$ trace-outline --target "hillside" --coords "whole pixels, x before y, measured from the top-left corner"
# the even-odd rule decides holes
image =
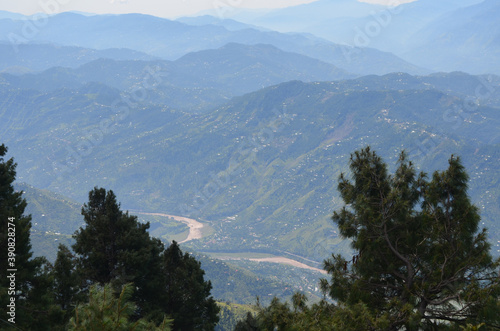
[[[146,103],[115,116],[112,107],[113,97],[97,92],[92,94],[66,90],[46,94],[29,91],[4,91],[11,102],[11,112],[2,116],[22,119],[32,112],[41,116],[10,127],[12,139],[6,141],[19,162],[19,179],[69,196],[83,202],[88,191],[97,185],[115,190],[126,208],[194,217],[210,226],[214,232],[201,240],[187,243],[194,250],[208,252],[262,252],[277,255],[295,254],[318,262],[335,249],[345,251],[346,244],[340,241],[329,218],[333,210],[340,206],[336,189],[338,174],[346,169],[349,153],[362,146],[370,145],[392,164],[399,151],[405,148],[417,164],[428,169],[442,169],[451,153],[462,156],[471,176],[471,195],[483,212],[483,218],[493,240],[500,237],[495,220],[498,214],[498,131],[498,94],[492,94],[478,106],[465,108],[464,98],[475,93],[474,83],[481,84],[480,77],[456,74],[415,78],[406,74],[389,77],[366,77],[350,81],[315,83],[290,82],[274,86],[237,98],[207,114],[195,116]],[[112,125],[110,130],[99,129],[107,119]],[[24,107],[15,107],[22,98]]]
[[[267,263],[265,268],[259,267],[256,262],[251,262],[247,260],[225,261],[205,255],[196,254],[196,259],[201,262],[206,273],[206,278],[211,280],[213,288],[212,293],[215,298],[222,302],[231,302],[235,304],[254,304],[256,297],[260,295],[262,303],[267,303],[275,296],[286,300],[297,290],[301,290],[314,300],[318,298],[315,289],[319,280],[319,272],[310,272],[287,266]],[[55,261],[58,245],[63,244],[69,247],[75,242],[72,236],[78,228],[84,226],[83,217],[80,212],[82,205],[68,198],[46,190],[41,190],[25,183],[16,184],[16,190],[21,191],[28,204],[25,213],[32,216],[31,242],[33,246],[34,256],[46,256],[51,262]],[[173,219],[137,214],[139,222],[150,222],[150,235],[159,238],[167,245],[173,240],[182,241],[187,235],[187,226]],[[282,275],[276,278],[276,274]]]
[[[116,327],[179,330],[298,330],[475,329],[500,327],[500,277],[500,65],[500,2],[496,0],[404,0],[383,4],[382,0],[217,1],[213,3],[135,3],[114,0],[104,3],[91,2],[20,4],[3,4],[17,13],[0,10],[0,166],[0,212],[5,221],[0,239],[9,252],[2,269],[0,300],[9,310],[6,324],[26,330]],[[174,17],[183,8],[200,16]]]

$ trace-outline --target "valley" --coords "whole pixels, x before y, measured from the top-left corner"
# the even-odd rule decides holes
[[[355,180],[353,161],[367,146],[387,164],[388,187],[392,185],[404,151],[419,179],[408,187],[419,187],[418,199],[407,204],[411,213],[388,217],[395,222],[418,215],[423,223],[429,214],[456,201],[452,200],[431,207],[423,198],[431,188],[421,184],[440,176],[457,157],[468,175],[460,177],[472,206],[471,232],[483,230],[492,260],[500,257],[500,2],[493,0],[414,0],[391,6],[354,0],[317,0],[281,8],[247,8],[245,2],[207,10],[189,17],[162,17],[134,11],[103,14],[58,10],[33,16],[0,10],[0,140],[16,164],[14,189],[26,199],[25,215],[31,215],[29,232],[33,257],[45,257],[51,271],[64,244],[68,248],[66,265],[81,268],[81,257],[74,252],[77,235],[85,229],[84,213],[94,192],[104,189],[116,196],[117,206],[94,209],[102,222],[110,220],[104,214],[122,207],[129,226],[152,240],[146,251],[155,253],[179,244],[180,249],[164,259],[173,265],[186,258],[184,268],[203,268],[197,277],[211,282],[200,291],[212,295],[222,309],[221,322],[206,330],[238,330],[236,317],[252,322],[245,312],[261,317],[277,308],[296,323],[308,320],[296,317],[319,308],[315,316],[341,314],[318,328],[296,324],[295,329],[323,330],[325,325],[347,320],[371,324],[364,329],[385,329],[385,319],[358,305],[351,311],[337,310],[337,298],[347,294],[343,289],[322,293],[324,282],[343,280],[347,289],[357,276],[347,280],[341,275],[391,267],[392,263],[373,260],[366,270],[356,269],[362,248],[353,241],[359,235],[371,245],[364,233],[363,220],[379,220],[368,213],[348,229],[334,213],[359,212],[365,187],[359,184],[346,203],[346,182]],[[141,282],[159,272],[187,280],[192,271],[156,266],[151,258]],[[143,251],[133,237],[127,240],[133,249],[122,256],[139,265]],[[394,238],[397,245],[416,239],[396,226],[392,231],[407,239]],[[120,247],[109,245],[110,264],[123,254]],[[129,7],[129,1],[110,1],[108,11]],[[395,263],[398,274],[414,267]],[[417,275],[428,265],[416,259]],[[406,311],[402,305],[391,307],[386,311]],[[102,242],[122,239],[112,233]],[[416,241],[415,249],[432,241]],[[61,307],[77,307],[75,299]],[[442,250],[430,250],[439,259]],[[98,279],[109,281],[105,271]],[[69,314],[52,317],[69,320]],[[97,277],[89,267],[87,277]],[[460,227],[446,225],[444,231]]]
[[[310,266],[306,264],[293,259],[281,256],[259,257],[251,257],[255,255],[250,252],[243,252],[233,253],[229,255],[222,253],[211,254],[207,252],[200,252],[213,256],[223,261],[240,260],[247,260],[255,262],[276,263],[289,265],[294,267],[316,271],[323,274],[327,273],[322,269]],[[168,218],[186,224],[190,228],[186,239],[179,241],[179,244],[185,243],[192,240],[203,239],[202,229],[206,226],[205,225],[193,219],[185,217],[177,216],[161,213],[153,213],[141,212],[130,210],[131,214],[143,215],[158,216]],[[310,263],[319,264],[318,262],[309,260]],[[304,258],[297,256],[303,260]]]

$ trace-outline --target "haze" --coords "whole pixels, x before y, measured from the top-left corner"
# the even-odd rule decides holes
[[[67,11],[76,11],[99,14],[110,13],[114,14],[133,13],[140,13],[169,18],[174,18],[189,15],[193,15],[203,11],[222,7],[245,8],[260,9],[281,8],[314,2],[314,0],[207,0],[178,0],[170,2],[166,2],[159,0],[147,0],[143,1],[135,0],[109,0],[105,1],[99,0],[54,0],[54,2],[33,0],[25,1],[2,1],[0,4],[0,10],[2,10],[29,15],[42,12],[48,12],[44,8],[43,4],[57,3],[56,9],[50,8],[50,14]],[[364,0],[363,2],[375,4],[392,5],[411,2],[416,0]]]

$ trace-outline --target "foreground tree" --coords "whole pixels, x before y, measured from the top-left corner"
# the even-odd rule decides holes
[[[133,321],[132,316],[137,308],[135,304],[130,301],[133,293],[133,284],[125,284],[120,293],[116,294],[110,284],[106,284],[102,287],[96,284],[91,286],[89,293],[89,299],[88,303],[78,305],[68,325],[68,330],[81,330],[120,331],[118,330],[128,331],[132,330],[165,331],[171,331],[170,327],[171,321],[166,319],[158,326],[144,319]]]
[[[113,192],[100,188],[95,188],[89,195],[89,202],[82,209],[86,225],[78,230],[74,236],[76,242],[73,247],[74,251],[79,254],[77,271],[86,284],[98,284],[102,286],[109,283],[117,290],[129,282],[136,287],[132,299],[137,305],[134,318],[146,318],[157,323],[161,323],[166,315],[174,319],[173,330],[212,330],[218,321],[218,308],[214,300],[210,295],[211,283],[204,280],[204,272],[199,261],[188,254],[182,252],[175,241],[167,250],[158,239],[151,238],[148,232],[149,224],[140,224],[136,217],[122,212]],[[71,272],[60,272],[61,304],[68,306],[68,299],[74,294],[68,285],[72,284]],[[61,252],[61,265],[68,265],[69,252]]]
[[[27,204],[21,192],[15,192],[13,185],[16,175],[14,159],[4,160],[7,150],[3,143],[0,147],[0,245],[1,249],[0,258],[0,303],[9,313],[2,316],[2,329],[7,329],[17,327],[34,330],[40,330],[49,329],[48,322],[58,313],[53,311],[51,294],[45,290],[50,283],[49,271],[50,267],[45,258],[33,258],[30,236],[31,224],[31,216],[23,215]]]
[[[204,272],[201,267],[201,263],[187,253],[183,253],[177,243],[174,241],[165,251],[163,255],[163,269],[164,283],[163,287],[166,295],[164,303],[165,310],[174,320],[173,329],[186,331],[193,330],[213,330],[219,319],[217,315],[219,311],[219,309],[214,299],[209,295],[212,287],[211,282],[204,280]]]
[[[75,268],[76,262],[76,258],[69,249],[69,248],[62,244],[59,243],[57,255],[52,272],[53,278],[52,288],[54,293],[55,301],[64,313],[67,321],[69,314],[73,312],[74,307],[79,300],[83,298],[80,288],[81,284],[81,280],[78,273]]]
[[[155,308],[161,304],[158,292],[161,282],[161,264],[160,255],[163,250],[163,245],[159,240],[151,238],[148,233],[149,223],[143,224],[138,222],[137,217],[121,211],[113,191],[107,191],[103,188],[95,188],[89,195],[89,202],[83,206],[82,211],[86,225],[75,233],[74,237],[76,241],[72,248],[78,255],[78,271],[85,281],[90,284],[98,283],[102,286],[107,283],[112,283],[117,289],[129,282],[133,282],[137,289],[132,300],[139,306],[138,316],[143,317],[154,313],[159,320],[164,315]]]
[[[257,302],[256,309],[258,313],[255,316],[249,312],[243,320],[238,321],[235,327],[235,331],[287,330],[293,331],[308,330],[312,331],[335,330],[366,330],[365,315],[361,310],[357,310],[350,316],[343,310],[324,300],[309,306],[307,304],[307,299],[305,295],[300,293],[295,293],[291,299],[292,305],[286,302],[282,302],[277,298],[273,298],[269,306],[263,307]]]
[[[401,153],[395,175],[388,175],[387,166],[376,153],[367,148],[351,155],[350,166],[352,181],[342,174],[338,188],[346,205],[332,216],[342,236],[351,240],[355,255],[348,259],[336,254],[325,262],[325,268],[331,276],[330,283],[323,282],[323,289],[344,308],[349,309],[363,304],[378,322],[386,325],[388,329],[401,329],[435,328],[439,325],[463,325],[467,322],[483,322],[487,325],[500,326],[498,308],[498,262],[492,261],[486,230],[477,231],[480,219],[477,207],[472,205],[467,194],[468,177],[458,157],[451,156],[447,171],[434,173],[431,181],[422,173],[418,175],[412,163],[408,161],[405,153]]]

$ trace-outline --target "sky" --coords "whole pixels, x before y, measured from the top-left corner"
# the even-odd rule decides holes
[[[240,8],[279,8],[313,2],[316,0],[0,0],[0,10],[10,11],[27,15],[43,12],[50,14],[67,11],[76,11],[101,14],[108,13],[120,14],[123,13],[139,13],[148,14],[161,17],[170,18],[193,15],[202,11],[223,7],[227,7],[235,9]],[[361,0],[364,2],[384,4],[410,2],[415,0]]]

